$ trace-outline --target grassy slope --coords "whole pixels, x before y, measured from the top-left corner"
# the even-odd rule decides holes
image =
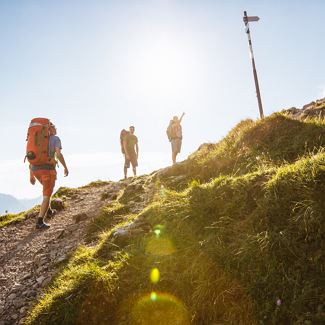
[[[7,226],[10,224],[16,223],[24,220],[31,217],[35,217],[35,215],[37,215],[39,211],[39,205],[37,205],[31,209],[27,211],[21,212],[17,214],[7,214],[0,216],[0,228]]]
[[[217,144],[204,145],[185,162],[156,175],[156,195],[142,212],[134,214],[129,202],[141,201],[142,187],[126,188],[112,205],[104,209],[88,230],[89,241],[97,240],[97,246],[80,248],[50,286],[44,298],[34,308],[26,324],[245,324],[318,324],[324,319],[324,270],[325,154],[323,150],[325,142],[325,123],[320,121],[300,122],[280,114],[275,114],[265,120],[257,122],[245,121],[234,128],[224,140]],[[142,224],[150,225],[153,231],[139,233],[117,240],[114,236],[115,231],[140,220]]]

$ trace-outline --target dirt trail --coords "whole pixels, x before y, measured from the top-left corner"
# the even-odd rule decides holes
[[[31,218],[18,223],[0,229],[0,325],[22,324],[27,312],[36,299],[42,295],[43,290],[57,271],[58,264],[66,259],[83,241],[85,229],[90,220],[99,213],[101,208],[109,203],[110,199],[101,200],[103,193],[117,194],[123,186],[123,182],[118,183],[114,182],[94,187],[87,187],[78,189],[77,193],[65,201],[66,208],[60,212],[50,221],[51,227],[47,231],[35,230],[35,218]],[[82,220],[77,222],[75,217],[82,213]]]

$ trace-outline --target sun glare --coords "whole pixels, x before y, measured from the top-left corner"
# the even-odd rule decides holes
[[[191,51],[182,45],[170,40],[158,40],[153,43],[143,47],[133,54],[133,59],[129,67],[130,76],[133,81],[133,90],[147,96],[157,96],[161,95],[168,96],[181,92],[185,92],[191,85],[193,78],[193,66],[194,62]]]

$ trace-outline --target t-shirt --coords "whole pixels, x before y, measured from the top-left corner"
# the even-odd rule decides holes
[[[137,137],[133,134],[130,133],[125,136],[126,147],[129,154],[135,153],[135,146],[138,142],[138,141]]]
[[[49,139],[49,156],[52,158],[56,157],[55,156],[55,148],[63,149],[62,148],[61,141],[59,137],[55,135],[51,135]]]

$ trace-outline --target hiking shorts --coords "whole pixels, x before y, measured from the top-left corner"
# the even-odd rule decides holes
[[[125,162],[124,166],[125,168],[129,168],[130,167],[130,163],[131,163],[133,168],[137,167],[138,165],[137,158],[135,153],[134,153],[129,156],[131,158],[129,159],[128,160],[125,154]]]
[[[43,188],[43,196],[45,196],[50,197],[52,194],[54,189],[56,178],[56,174],[57,176],[56,170],[37,170],[33,171],[33,173],[36,178],[42,184]]]
[[[176,139],[172,139],[171,142],[172,152],[177,154],[178,153],[182,152],[181,151],[182,139],[180,138],[174,138]]]

